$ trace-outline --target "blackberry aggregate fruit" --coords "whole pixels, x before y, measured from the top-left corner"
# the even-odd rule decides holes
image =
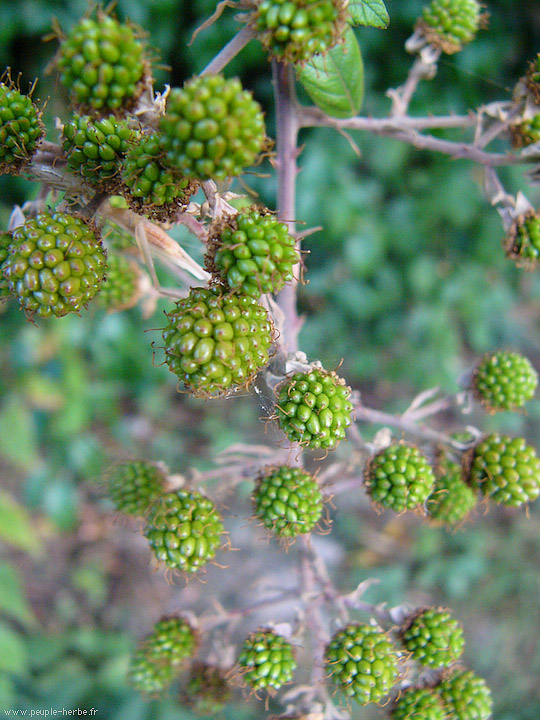
[[[465,519],[477,504],[477,495],[463,480],[461,465],[447,457],[444,451],[439,453],[435,474],[435,482],[426,503],[427,514],[435,523],[450,526],[456,526]]]
[[[68,88],[72,102],[94,113],[113,111],[129,107],[137,97],[142,89],[147,63],[143,44],[139,37],[140,33],[135,27],[119,21],[99,8],[95,17],[83,17],[67,35],[60,38],[60,48],[57,61],[61,82]]]
[[[461,50],[463,46],[473,40],[484,21],[482,10],[482,4],[476,0],[434,0],[424,8],[422,16],[416,25],[431,44],[439,48],[447,54],[452,54]]]
[[[221,544],[221,539],[224,529],[220,516],[211,500],[197,491],[180,490],[167,493],[158,498],[151,507],[144,533],[157,559],[169,567],[190,574],[196,572],[214,557]]]
[[[183,87],[172,90],[167,102],[166,112],[160,121],[160,140],[167,152],[167,162],[189,178],[204,180],[208,179],[221,180],[239,175],[256,160],[265,142],[265,124],[260,105],[254,100],[250,92],[244,90],[238,78],[226,79],[221,75],[208,75],[188,80]]]
[[[335,45],[343,35],[346,27],[347,3],[342,0],[261,0],[251,19],[251,23],[270,58],[296,64],[303,64],[317,54],[324,53]]]
[[[279,387],[276,408],[276,415],[279,425],[291,442],[296,442],[309,448],[333,449],[345,437],[346,429],[351,423],[352,404],[349,399],[351,390],[335,372],[329,372],[314,367],[308,373],[297,373],[287,378]]]
[[[36,149],[43,133],[39,112],[29,96],[23,94],[13,86],[8,77],[4,77],[0,85],[0,174],[5,173],[16,174],[30,160]]]
[[[94,227],[81,218],[57,211],[39,213],[36,218],[28,220],[13,232],[7,258],[2,265],[2,272],[10,292],[18,298],[22,309],[30,316],[47,317],[55,316],[60,317],[70,312],[78,312],[99,291],[106,267],[106,255],[99,237]]]
[[[238,664],[243,674],[244,683],[255,690],[266,689],[278,689],[285,684],[291,682],[296,665],[293,648],[290,642],[282,636],[277,634],[271,630],[259,629],[248,636],[244,642],[242,649],[238,658]]]
[[[300,261],[294,238],[289,232],[286,224],[278,221],[273,215],[248,208],[232,218],[227,218],[214,232],[206,258],[207,269],[234,291],[239,291],[256,298],[265,293],[275,293],[282,289],[285,283],[293,279],[293,266]]]
[[[117,312],[131,308],[136,304],[141,294],[141,271],[135,261],[117,252],[108,251],[106,275],[97,299],[97,305],[109,312]]]
[[[421,688],[409,687],[400,693],[393,704],[391,711],[391,716],[392,720],[450,720],[447,710],[440,695],[433,688]]]
[[[339,687],[347,697],[363,705],[374,702],[379,703],[385,699],[398,677],[398,663],[399,655],[388,635],[379,627],[367,624],[351,623],[335,634],[325,649],[325,663],[331,682]]]
[[[535,500],[540,493],[540,461],[534,448],[527,445],[523,438],[514,438],[496,433],[492,433],[484,438],[465,456],[464,463],[468,483],[472,488],[480,490],[483,496],[504,505],[516,507]]]
[[[115,464],[107,474],[107,485],[108,493],[118,511],[124,513],[139,516],[145,516],[153,502],[155,502],[164,491],[166,478],[163,472],[155,465],[151,463],[138,461],[129,461]]]
[[[119,175],[123,159],[131,145],[135,141],[136,133],[126,121],[119,120],[113,115],[101,118],[94,118],[88,115],[79,115],[75,114],[65,124],[63,128],[63,147],[68,159],[68,166],[71,170],[78,171],[85,179],[94,184],[109,184]]]
[[[527,269],[531,269],[535,267],[540,260],[540,218],[538,214],[531,210],[520,215],[512,225],[503,240],[503,245],[505,250],[506,256],[513,260],[518,267],[523,267]]]
[[[170,206],[173,210],[178,211],[187,206],[189,199],[197,187],[194,183],[183,177],[180,172],[168,166],[166,162],[165,153],[160,143],[158,134],[155,132],[141,137],[138,142],[130,147],[125,157],[121,172],[121,178],[128,190],[127,197],[134,210],[146,214],[155,215],[158,210],[164,206]]]
[[[482,678],[469,671],[461,669],[456,669],[448,674],[436,688],[444,702],[448,706],[451,720],[486,720],[491,717],[492,701],[490,689]]]
[[[221,288],[215,286],[208,288],[192,288],[188,296],[177,302],[175,308],[166,314],[169,323],[162,332],[165,345],[165,360],[170,370],[182,380],[189,392],[199,397],[215,397],[226,396],[241,387],[246,387],[269,360],[269,354],[273,339],[273,326],[265,309],[249,296],[237,293],[224,293]]]
[[[488,411],[509,410],[515,410],[522,407],[534,397],[538,382],[538,375],[529,360],[521,354],[508,351],[500,351],[485,355],[476,365],[473,378],[473,387],[475,395]]]
[[[256,516],[264,523],[265,527],[271,530],[280,538],[293,538],[298,535],[310,532],[320,520],[323,508],[323,498],[316,481],[312,475],[301,468],[284,466],[264,468],[257,480],[253,496]]]
[[[464,639],[462,626],[451,615],[448,611],[441,608],[428,608],[419,611],[407,620],[400,634],[400,639],[405,647],[416,661],[423,665],[435,668],[447,667],[460,658],[464,649]]]
[[[427,459],[416,446],[395,442],[375,455],[369,462],[366,469],[365,484],[366,490],[374,502],[398,512],[416,508],[422,505],[431,493],[435,480],[434,472]]]

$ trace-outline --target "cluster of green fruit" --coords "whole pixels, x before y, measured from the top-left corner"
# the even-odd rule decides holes
[[[535,500],[540,493],[540,461],[533,447],[527,445],[524,439],[493,433],[479,440],[473,447],[462,453],[461,462],[455,460],[456,451],[438,450],[434,468],[423,453],[415,446],[402,442],[394,442],[374,455],[368,463],[365,472],[365,488],[375,503],[398,512],[415,509],[423,509],[431,519],[441,524],[455,525],[463,521],[477,503],[476,490],[485,498],[504,505],[516,507]],[[503,351],[481,357],[474,370],[472,384],[474,394],[489,411],[514,410],[521,407],[534,396],[538,380],[536,372],[528,359],[517,353]]]

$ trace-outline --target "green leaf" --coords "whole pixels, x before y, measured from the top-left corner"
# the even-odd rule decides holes
[[[0,624],[0,671],[5,671],[11,674],[18,675],[25,674],[27,667],[27,653],[21,636],[5,624]]]
[[[41,547],[40,540],[35,532],[32,518],[24,508],[12,497],[4,491],[0,491],[0,539],[20,549],[33,554],[39,554]]]
[[[357,115],[362,104],[364,88],[364,74],[363,63],[359,45],[352,29],[348,26],[345,36],[345,42],[337,45],[324,55],[317,55],[298,72],[298,78],[313,102],[324,112],[332,117],[345,118]]]
[[[31,412],[16,396],[10,396],[0,410],[0,455],[14,465],[25,470],[33,469],[38,461],[38,452],[35,429]]]
[[[384,29],[388,26],[390,19],[383,0],[350,0],[349,6],[350,18],[353,24],[367,26]]]
[[[27,626],[31,627],[36,625],[37,621],[24,595],[19,576],[15,568],[11,565],[3,562],[0,566],[0,611]]]

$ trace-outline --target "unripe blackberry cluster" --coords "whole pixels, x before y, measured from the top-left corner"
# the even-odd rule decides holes
[[[291,681],[296,667],[296,661],[291,643],[282,636],[270,630],[264,629],[259,629],[248,636],[244,642],[242,649],[238,657],[238,664],[242,673],[244,683],[255,690],[268,689],[276,690]]]
[[[170,370],[182,380],[188,391],[197,396],[208,397],[226,396],[238,388],[249,384],[262,367],[268,363],[270,349],[273,339],[273,326],[266,311],[255,299],[243,294],[225,294],[220,287],[193,288],[187,297],[177,302],[175,308],[166,314],[169,323],[163,330],[163,339],[165,343],[165,360]]]
[[[519,216],[515,222],[513,223],[503,241],[506,255],[514,261],[518,267],[533,268],[540,260],[540,217],[532,210]]]
[[[264,523],[265,527],[273,531],[279,538],[293,538],[300,534],[309,533],[320,520],[323,508],[323,498],[316,481],[311,474],[298,467],[285,466],[264,468],[257,481],[253,496],[256,517]]]
[[[0,81],[0,174],[7,172],[13,174],[17,173],[23,165],[27,163],[35,151],[41,138],[43,131],[38,110],[28,95],[24,95],[11,85]]]
[[[538,384],[538,375],[529,360],[521,354],[508,351],[502,351],[485,355],[476,365],[473,378],[473,387],[475,395],[488,411],[509,410],[515,410],[524,406],[524,404],[533,398]]]
[[[215,229],[206,258],[207,269],[214,274],[233,291],[239,291],[256,298],[265,293],[275,293],[282,289],[285,283],[293,279],[293,267],[299,260],[294,237],[289,233],[286,223],[281,223],[272,214],[262,214],[256,210],[246,210],[227,220]]]
[[[417,447],[403,443],[394,442],[374,456],[369,462],[366,468],[365,479],[365,489],[374,502],[398,512],[416,508],[423,505],[432,491],[435,480],[434,472],[427,459]]]
[[[97,301],[98,305],[109,312],[117,312],[135,306],[141,294],[141,272],[136,262],[119,253],[108,251],[106,274]]]
[[[169,567],[190,574],[196,572],[213,559],[221,544],[221,539],[224,529],[220,516],[211,500],[197,491],[180,490],[164,494],[152,505],[144,532],[157,559]]]
[[[126,155],[121,172],[121,178],[128,190],[127,197],[133,207],[137,211],[155,216],[157,209],[174,203],[174,209],[178,211],[186,207],[190,198],[197,186],[185,178],[177,171],[166,164],[165,153],[160,143],[158,133],[155,132],[141,137],[138,142],[130,147]]]
[[[165,115],[160,119],[160,140],[167,152],[167,162],[189,178],[222,180],[241,174],[245,168],[253,164],[263,148],[265,137],[265,124],[261,108],[248,91],[244,91],[238,79],[226,79],[219,74],[192,78],[180,89],[173,89],[169,96]]]
[[[437,523],[450,526],[455,526],[464,520],[477,504],[477,498],[475,493],[464,481],[462,475],[462,469],[460,464],[450,459],[444,451],[438,453],[438,460],[435,472],[435,482],[426,503],[426,510],[429,517]]]
[[[57,63],[62,83],[67,87],[74,103],[96,111],[118,110],[129,106],[140,92],[146,65],[143,43],[137,38],[138,32],[131,26],[120,22],[110,15],[98,10],[96,19],[88,17],[82,19],[61,42]]]
[[[540,493],[540,461],[534,448],[527,445],[523,438],[514,438],[496,433],[492,433],[479,442],[465,457],[464,464],[468,483],[472,488],[479,489],[483,496],[501,504],[516,507],[535,500]]]
[[[433,0],[430,4],[424,8],[422,16],[418,22],[417,27],[431,44],[439,48],[445,53],[450,54],[460,51],[464,45],[473,40],[483,21],[482,4],[476,0]]]
[[[132,658],[129,673],[131,683],[137,689],[146,694],[150,695],[160,693],[168,687],[178,673],[183,662],[194,654],[197,646],[197,637],[195,632],[187,621],[179,617],[166,617],[156,623],[152,633],[139,644]]]
[[[379,627],[366,624],[353,623],[346,626],[333,636],[325,651],[325,662],[331,681],[341,689],[347,697],[363,705],[373,702],[378,704],[386,697],[398,678],[398,667],[399,653],[386,633]]]
[[[400,633],[400,638],[404,646],[416,661],[423,665],[433,668],[440,668],[449,666],[460,658],[463,652],[465,642],[461,625],[453,618],[449,612],[441,608],[428,608],[419,611],[407,620]]]
[[[119,120],[112,115],[102,118],[96,118],[86,115],[75,115],[63,126],[63,146],[68,158],[68,168],[80,172],[85,179],[94,184],[110,184],[113,179],[119,172],[121,162],[137,134],[130,127],[127,121]]]
[[[487,720],[491,716],[492,704],[491,692],[483,679],[477,676],[471,671],[456,669],[449,673],[436,688],[448,708],[452,720]]]
[[[107,475],[107,490],[117,510],[124,513],[139,516],[145,516],[153,503],[157,500],[164,491],[166,478],[163,472],[155,465],[147,462],[130,461],[117,464],[111,468]]]
[[[257,32],[259,38],[270,57],[286,62],[298,64],[305,63],[316,54],[324,53],[336,44],[342,35],[346,26],[346,3],[342,0],[260,0],[250,22]]]
[[[423,688],[409,687],[400,693],[393,705],[391,711],[391,720],[449,720],[447,707],[443,703],[441,696],[433,688]]]
[[[43,212],[14,230],[8,256],[2,265],[2,272],[10,292],[18,298],[21,306],[29,316],[48,317],[53,315],[60,317],[79,310],[99,291],[106,267],[106,255],[95,229],[81,218],[61,212]]]
[[[2,267],[3,263],[5,262],[9,255],[8,249],[12,242],[12,236],[10,232],[0,232],[0,300],[1,300],[10,296],[10,291],[7,283],[3,276]]]
[[[284,381],[280,387],[276,405],[276,414],[279,425],[290,441],[314,449],[321,448],[331,450],[345,437],[346,429],[351,423],[352,404],[349,399],[351,390],[335,372],[328,372],[322,369],[314,368],[306,373],[296,373]]]

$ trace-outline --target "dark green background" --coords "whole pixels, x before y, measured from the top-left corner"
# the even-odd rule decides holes
[[[210,467],[214,454],[234,442],[272,442],[257,419],[261,411],[252,395],[208,404],[175,394],[175,378],[163,368],[153,367],[151,343],[168,302],[162,301],[154,317],[142,321],[139,309],[108,316],[91,308],[80,317],[31,326],[12,302],[0,316],[0,469],[7,494],[0,494],[0,609],[7,615],[0,628],[0,708],[97,707],[101,718],[190,718],[189,712],[172,701],[145,703],[124,682],[131,646],[172,603],[175,593],[157,572],[150,580],[147,550],[132,525],[115,521],[97,481],[110,462],[128,456],[165,461],[173,472]],[[540,368],[540,282],[538,272],[524,273],[503,257],[500,216],[482,199],[480,170],[471,164],[417,151],[394,141],[358,134],[359,160],[345,139],[328,130],[303,132],[297,220],[325,228],[305,241],[308,284],[301,289],[300,301],[306,320],[301,337],[301,348],[330,367],[336,367],[373,407],[402,411],[416,392],[434,385],[455,393],[458,376],[483,352],[503,347],[520,349]],[[493,686],[496,720],[537,720],[539,712],[540,537],[537,506],[528,513],[493,509],[456,534],[428,527],[418,518],[378,516],[357,496],[338,499],[331,541],[341,549],[335,557],[335,579],[346,592],[368,576],[381,580],[365,597],[374,602],[450,605],[466,627],[467,663]],[[483,103],[511,97],[512,88],[540,47],[540,11],[537,4],[508,0],[490,3],[490,27],[459,55],[442,58],[436,79],[420,86],[410,109],[413,114],[463,113]],[[188,48],[190,34],[215,8],[209,0],[118,1],[118,13],[143,26],[167,71],[156,70],[156,86],[177,85],[201,69],[238,28],[231,9]],[[38,76],[37,97],[48,100],[46,122],[54,140],[54,114],[64,115],[63,93],[53,74],[43,75],[58,46],[42,42],[54,16],[67,30],[86,9],[86,2],[4,1],[0,9],[0,65],[22,73],[21,88]],[[423,3],[388,0],[389,30],[357,29],[366,68],[365,114],[382,115],[390,109],[385,90],[403,82],[412,60],[402,49]],[[270,135],[274,134],[270,69],[258,45],[253,41],[226,71],[240,76],[265,107]],[[532,401],[524,413],[489,417],[476,410],[462,422],[522,434],[539,446],[540,402]],[[0,221],[5,228],[12,206],[34,196],[37,188],[24,179],[0,178]],[[508,191],[522,190],[538,205],[538,189],[527,186],[521,168],[500,171]],[[251,177],[247,179],[270,207],[275,207],[275,179]],[[260,717],[261,705],[240,702],[226,710],[227,718]],[[239,514],[251,514],[245,491],[234,507]],[[230,581],[229,606],[246,601]],[[381,717],[381,711],[355,710],[357,718]],[[457,418],[442,419],[445,429],[456,429]],[[186,239],[186,247],[196,252],[196,241]],[[294,549],[285,561],[294,564]]]

